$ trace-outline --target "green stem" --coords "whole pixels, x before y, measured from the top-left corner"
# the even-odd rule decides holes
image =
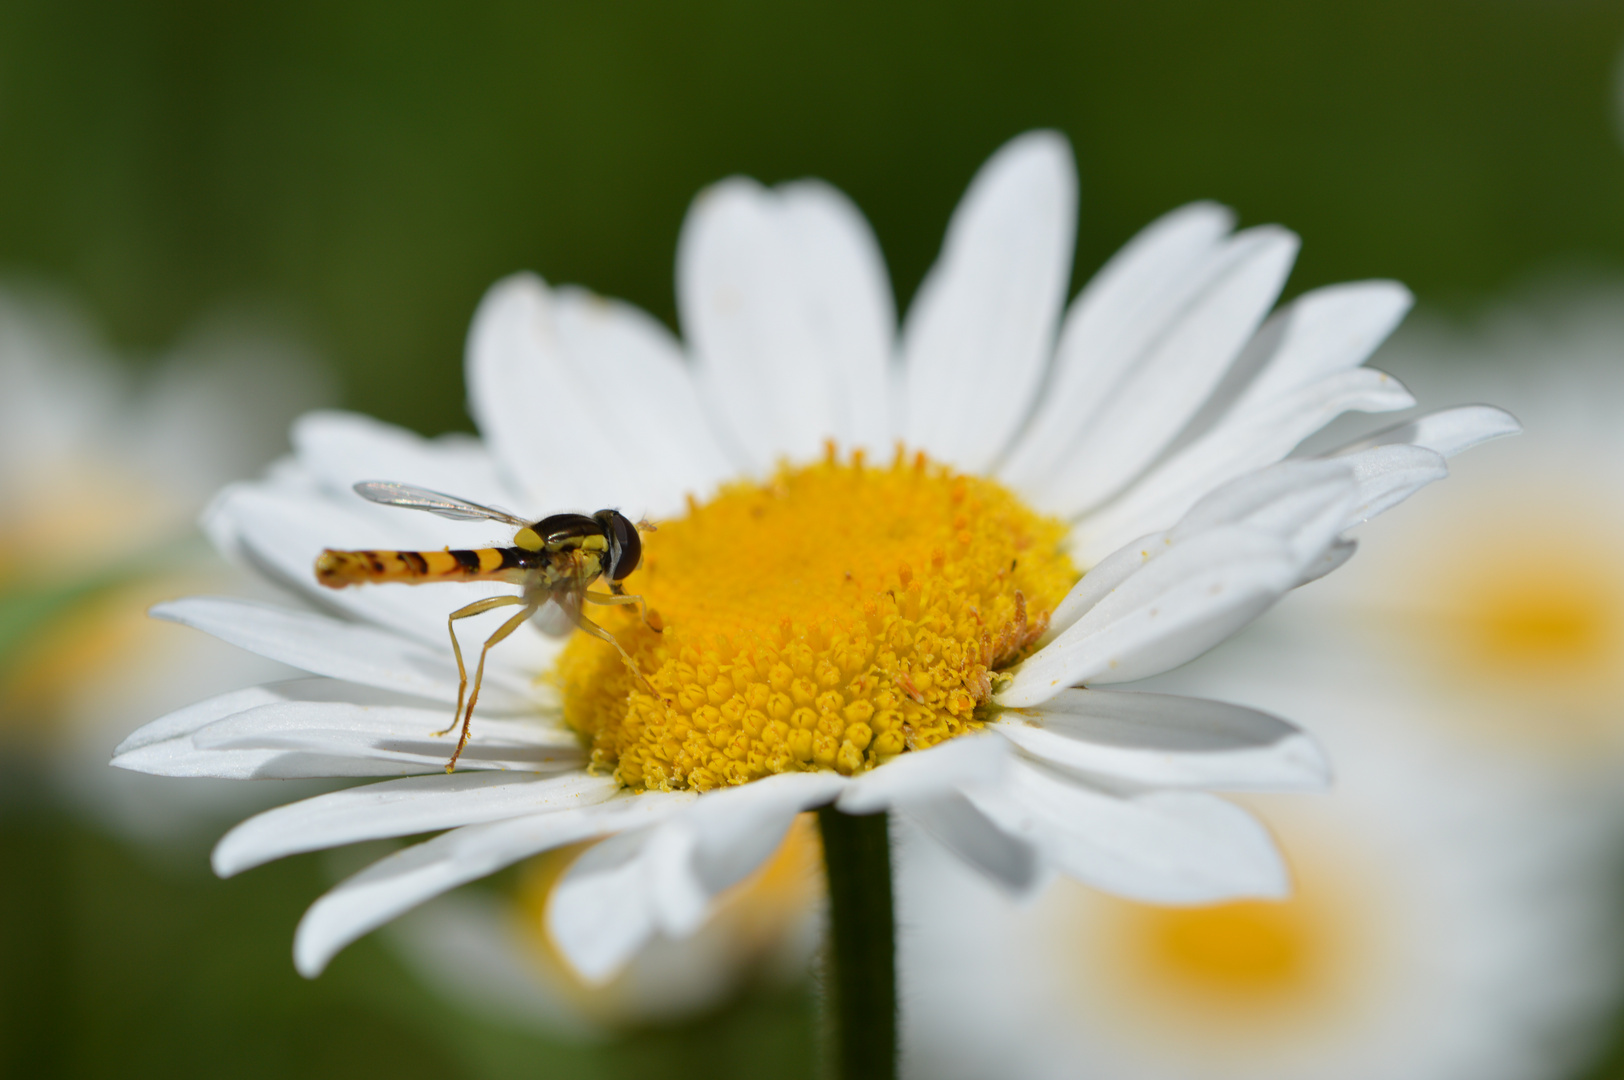
[[[830,931],[825,951],[825,997],[828,1074],[831,1080],[895,1080],[897,1060],[897,1023],[894,924],[888,819],[884,813],[853,817],[826,806],[818,811],[829,899]]]

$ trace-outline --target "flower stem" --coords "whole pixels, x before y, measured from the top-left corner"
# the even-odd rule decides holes
[[[825,951],[825,998],[828,1076],[833,1080],[895,1080],[897,1060],[897,1023],[894,925],[888,815],[883,813],[853,817],[826,806],[817,811],[825,861],[831,929]]]

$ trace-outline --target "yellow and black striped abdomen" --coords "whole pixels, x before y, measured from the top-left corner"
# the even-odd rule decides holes
[[[366,583],[394,583],[417,584],[434,582],[488,580],[521,583],[539,560],[537,555],[519,548],[492,548],[427,551],[364,550],[356,551],[325,550],[315,561],[317,582],[332,589]]]

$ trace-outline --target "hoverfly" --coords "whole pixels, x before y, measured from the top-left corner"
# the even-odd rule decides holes
[[[317,582],[334,589],[365,583],[417,584],[448,581],[500,581],[522,586],[520,595],[485,598],[451,612],[447,626],[459,670],[459,694],[451,725],[435,735],[446,735],[461,723],[460,739],[445,771],[452,772],[470,737],[471,718],[480,690],[486,653],[534,615],[545,632],[561,636],[574,626],[615,646],[631,669],[647,684],[630,655],[613,635],[582,614],[583,601],[601,605],[641,604],[645,621],[654,629],[642,597],[625,593],[621,583],[640,565],[642,547],[638,528],[653,529],[646,521],[635,525],[617,510],[603,509],[590,516],[565,512],[530,522],[503,511],[411,485],[368,480],[354,485],[356,493],[375,503],[426,511],[455,521],[492,520],[517,527],[512,547],[436,551],[324,550],[314,563]],[[454,622],[503,607],[522,607],[484,642],[470,694],[467,674]],[[601,576],[608,580],[609,593],[590,591],[589,586]]]

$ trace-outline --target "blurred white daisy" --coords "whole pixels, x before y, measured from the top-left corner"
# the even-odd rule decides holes
[[[1499,445],[1473,457],[1439,496],[1381,523],[1368,559],[1289,608],[1302,633],[1333,626],[1387,661],[1385,675],[1428,704],[1428,714],[1526,761],[1612,779],[1624,754],[1624,467],[1624,296],[1618,288],[1593,284],[1553,288],[1506,303],[1464,327],[1433,317],[1406,329],[1385,355],[1409,380],[1445,394],[1491,394],[1517,411],[1529,430],[1512,455]]]
[[[1109,1080],[1367,1080],[1535,1080],[1570,1076],[1596,1052],[1619,991],[1616,869],[1608,827],[1549,772],[1528,769],[1436,724],[1428,706],[1389,678],[1387,665],[1349,640],[1336,652],[1302,640],[1272,615],[1245,635],[1180,672],[1175,685],[1283,711],[1310,721],[1338,763],[1337,787],[1314,798],[1248,797],[1283,847],[1296,886],[1291,899],[1177,908],[1142,905],[1060,881],[1033,904],[1020,907],[921,844],[906,846],[899,871],[902,973],[909,1075],[937,1078],[1004,1076],[1017,1080],[1086,1076]]]
[[[903,949],[917,1075],[1134,1078],[1533,1078],[1571,1076],[1595,1049],[1620,994],[1617,869],[1616,777],[1624,735],[1624,582],[1618,565],[1624,510],[1624,305],[1615,286],[1566,286],[1502,305],[1463,327],[1435,315],[1409,324],[1384,351],[1384,361],[1422,392],[1512,404],[1528,427],[1514,455],[1498,445],[1466,461],[1443,491],[1373,526],[1369,555],[1319,588],[1298,594],[1233,642],[1155,683],[1157,690],[1214,695],[1299,718],[1326,742],[1339,768],[1335,791],[1308,801],[1252,801],[1282,843],[1297,887],[1291,901],[1174,910],[1146,907],[1063,885],[1019,910],[924,847],[903,863],[901,913],[915,935]]]
[[[617,833],[576,860],[554,890],[546,919],[553,943],[588,980],[608,978],[651,936],[686,937],[702,925],[714,900],[758,869],[802,810],[831,804],[852,815],[896,808],[1016,893],[1058,872],[1137,899],[1187,903],[1285,892],[1286,875],[1268,835],[1250,815],[1204,788],[1315,788],[1326,780],[1320,752],[1296,727],[1267,714],[1206,701],[1101,690],[1180,666],[1353,553],[1347,530],[1445,474],[1444,456],[1516,426],[1485,406],[1439,413],[1312,460],[1276,462],[1340,412],[1404,409],[1413,399],[1391,377],[1360,365],[1409,307],[1405,289],[1382,281],[1311,291],[1266,321],[1296,253],[1296,237],[1274,226],[1234,232],[1227,210],[1197,203],[1153,223],[1066,308],[1076,183],[1065,141],[1040,132],[1010,142],[976,176],[899,332],[879,250],[859,212],[826,185],[726,181],[697,198],[680,240],[677,289],[688,353],[652,319],[626,306],[522,275],[496,284],[475,316],[467,356],[471,404],[484,439],[425,440],[353,415],[314,414],[295,427],[295,456],[265,481],[228,490],[208,523],[218,543],[327,609],[322,613],[210,597],[165,604],[157,613],[309,672],[313,678],[230,693],[149,724],[120,747],[118,766],[181,777],[393,776],[437,771],[454,740],[432,737],[459,696],[445,616],[500,587],[317,589],[311,565],[323,548],[480,547],[512,536],[363,503],[350,489],[360,480],[397,480],[531,513],[613,506],[662,521],[627,589],[645,596],[665,627],[658,635],[625,609],[604,619],[666,701],[649,694],[606,644],[579,636],[561,650],[527,624],[492,653],[464,773],[400,778],[296,803],[245,822],[219,843],[214,866],[227,875],[283,855],[363,840],[450,830],[378,861],[315,902],[295,937],[296,966],[313,975],[347,942],[453,887],[553,847]]]
[[[193,828],[203,789],[177,800],[175,786],[108,777],[105,757],[136,720],[230,686],[287,672],[282,666],[151,622],[145,612],[152,603],[179,590],[247,585],[201,542],[193,519],[219,484],[257,471],[284,446],[287,421],[326,396],[314,366],[284,333],[243,316],[221,315],[200,324],[138,379],[97,340],[90,320],[64,299],[35,289],[12,287],[0,292],[0,547],[0,753],[37,763],[43,754],[56,789],[118,828],[157,838],[174,827]],[[216,784],[209,793],[242,814],[247,793]]]

